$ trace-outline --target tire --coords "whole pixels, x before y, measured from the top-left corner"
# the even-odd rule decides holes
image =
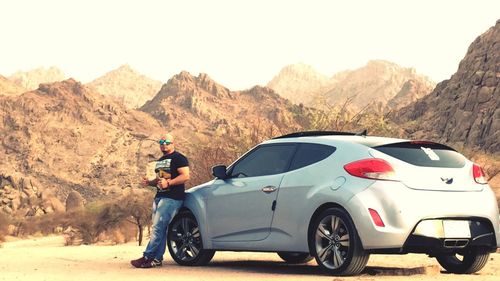
[[[291,252],[277,252],[278,256],[282,259],[287,263],[292,264],[297,264],[306,263],[314,259],[309,253]]]
[[[167,236],[167,241],[168,249],[172,258],[177,264],[185,266],[200,266],[205,265],[211,260],[215,253],[215,250],[208,250],[203,248],[202,239],[198,224],[194,216],[190,213],[182,213],[176,216],[170,225]]]
[[[435,256],[438,262],[447,272],[459,274],[469,274],[474,273],[482,269],[486,264],[488,260],[489,256],[489,252],[485,250],[478,249],[474,249],[467,252],[463,254],[449,255],[441,255]]]
[[[364,251],[356,229],[348,213],[342,209],[338,208],[331,208],[324,211],[315,219],[309,234],[309,240],[310,250],[319,266],[330,275],[339,275],[343,276],[356,275],[362,272],[368,262],[369,254]]]

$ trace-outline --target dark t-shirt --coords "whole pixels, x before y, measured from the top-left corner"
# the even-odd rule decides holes
[[[178,168],[187,167],[189,166],[188,160],[185,156],[175,150],[172,154],[165,154],[156,162],[155,171],[159,177],[169,179],[167,178],[174,179],[179,175]],[[169,198],[177,200],[183,200],[185,196],[185,187],[184,183],[179,185],[172,185],[165,189],[161,189],[157,187],[157,192],[156,197]]]

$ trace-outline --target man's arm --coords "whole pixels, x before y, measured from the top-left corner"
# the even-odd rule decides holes
[[[142,184],[144,187],[151,186],[156,186],[158,182],[158,178],[152,179],[154,180],[150,180],[146,177],[143,177]]]
[[[190,171],[188,166],[184,167],[182,167],[177,169],[179,175],[173,179],[168,179],[169,185],[177,185],[186,183],[190,178]]]

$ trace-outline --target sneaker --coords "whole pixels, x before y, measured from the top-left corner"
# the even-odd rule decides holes
[[[143,263],[146,262],[147,259],[144,256],[138,259],[134,260],[133,260],[130,262],[134,267],[139,268],[140,268]]]
[[[145,262],[142,263],[140,267],[143,268],[149,268],[162,266],[162,261],[155,259],[146,259]]]

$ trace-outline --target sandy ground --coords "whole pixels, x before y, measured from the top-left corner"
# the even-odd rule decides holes
[[[129,280],[139,281],[170,280],[275,280],[329,280],[333,281],[350,280],[500,280],[500,253],[491,254],[489,263],[479,273],[472,275],[457,275],[444,273],[435,260],[423,255],[372,255],[366,269],[360,276],[350,277],[338,277],[324,275],[313,261],[303,265],[286,265],[275,253],[217,252],[210,264],[203,267],[184,267],[176,265],[170,257],[166,255],[163,267],[148,269],[137,269],[128,264],[130,260],[140,257],[144,248],[131,244],[115,246],[79,246],[63,247],[64,239],[59,236],[5,242],[0,249],[0,280],[45,280],[49,281],[68,280],[104,280],[109,281],[118,280],[122,281]]]

